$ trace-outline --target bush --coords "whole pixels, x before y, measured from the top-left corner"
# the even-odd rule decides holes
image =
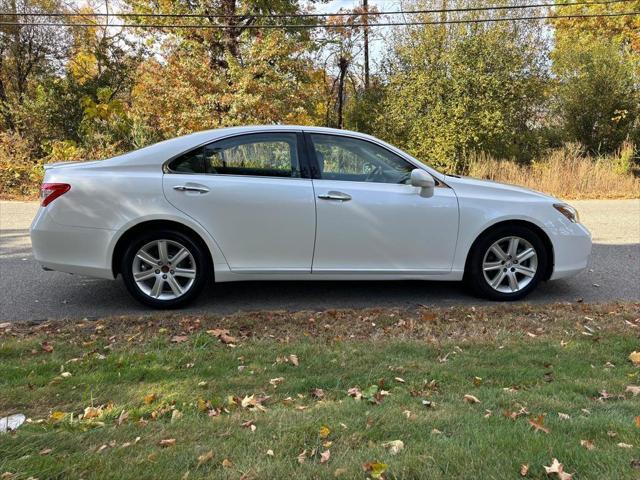
[[[594,157],[585,156],[582,148],[575,144],[569,144],[562,148],[550,151],[545,157],[536,160],[529,165],[522,165],[513,161],[497,160],[485,154],[473,154],[469,163],[471,176],[527,187],[547,193],[560,198],[571,199],[598,198],[640,198],[640,179],[633,175],[633,157],[635,149],[630,143],[625,143],[618,152],[610,156]]]
[[[34,153],[25,139],[14,133],[8,133],[4,132],[0,134],[0,195],[4,197],[9,197],[24,196],[31,197],[37,195],[43,176],[42,160],[34,159]]]

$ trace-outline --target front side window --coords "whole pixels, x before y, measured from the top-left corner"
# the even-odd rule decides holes
[[[170,170],[177,173],[199,173],[225,175],[240,175],[300,178],[300,165],[297,146],[297,135],[293,133],[261,133],[233,137],[214,142],[186,153],[175,159],[169,166]]]
[[[409,183],[411,172],[415,167],[397,155],[373,143],[363,140],[349,137],[320,134],[311,134],[320,173],[320,178],[331,180],[353,181],[383,183],[402,184]]]

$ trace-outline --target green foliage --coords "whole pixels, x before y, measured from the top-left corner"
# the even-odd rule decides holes
[[[474,150],[488,151],[499,157],[531,158],[536,149],[533,119],[544,100],[546,75],[543,63],[545,48],[536,32],[508,25],[498,24],[484,27],[447,27],[427,26],[412,30],[398,39],[393,53],[387,60],[390,72],[389,84],[377,131],[389,141],[405,147],[417,157],[449,172],[462,172],[466,171],[468,154]]]
[[[640,78],[635,74],[638,70],[640,58],[618,44],[602,38],[596,38],[585,41],[559,41],[553,55],[553,65],[557,80],[556,98],[559,120],[567,140],[580,142],[590,151],[596,153],[610,153],[619,148],[624,140],[633,135],[633,130],[638,128],[636,121],[640,112]]]

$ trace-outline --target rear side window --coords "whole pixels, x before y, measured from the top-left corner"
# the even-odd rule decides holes
[[[169,166],[170,170],[176,173],[196,173],[218,175],[240,175],[296,178],[300,177],[300,163],[298,155],[297,133],[261,133],[238,136],[214,142],[186,153],[172,161]]]

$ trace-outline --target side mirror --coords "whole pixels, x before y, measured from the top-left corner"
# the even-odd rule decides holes
[[[423,170],[419,169],[415,169],[411,171],[410,182],[412,186],[421,187],[420,196],[427,198],[432,197],[434,193],[435,185],[435,181],[433,177],[427,172]]]

